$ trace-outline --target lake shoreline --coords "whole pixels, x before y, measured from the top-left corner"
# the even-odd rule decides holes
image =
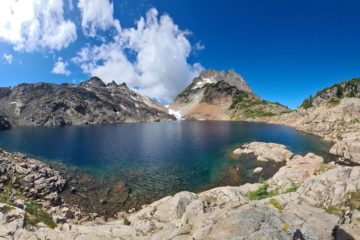
[[[167,187],[169,189],[148,189],[147,191],[152,190],[151,195],[147,192],[132,188],[130,180],[137,177],[138,172],[132,173],[127,173],[130,179],[106,173],[100,176],[94,176],[92,172],[80,167],[73,166],[61,161],[42,158],[44,162],[59,172],[65,177],[67,184],[60,196],[71,205],[76,205],[80,207],[88,214],[93,213],[109,218],[113,218],[118,212],[125,211],[133,211],[139,209],[144,205],[148,204],[168,195],[172,195],[180,191],[187,190],[198,193],[215,187],[224,186],[237,186],[247,183],[255,183],[273,176],[283,164],[279,163],[277,165],[270,162],[266,162],[257,163],[255,156],[243,156],[241,161],[234,160],[232,154],[232,148],[239,147],[242,143],[237,141],[227,146],[223,145],[224,149],[219,149],[218,154],[216,157],[219,164],[226,160],[229,164],[211,166],[212,173],[208,176],[217,179],[215,182],[200,183],[203,184],[195,189],[183,184],[180,177],[175,189]],[[183,121],[185,122],[175,123],[176,127],[189,124],[196,124],[197,130],[199,125],[207,124],[205,130],[213,128],[217,126],[223,126],[222,121],[218,122],[201,122]],[[95,130],[100,127],[106,127],[111,130],[118,125],[107,124],[104,126],[92,126],[88,129],[86,126],[79,128],[82,130]],[[72,131],[75,127],[65,127],[65,129],[61,128],[45,128],[41,132],[46,132],[54,130],[62,132]],[[267,132],[273,126],[263,123],[253,126],[256,127],[261,126],[265,131],[264,136],[266,136]],[[265,170],[260,174],[254,176],[253,171],[256,167],[261,167]],[[248,123],[238,122],[240,126],[244,125],[244,129],[248,130],[252,123]],[[31,130],[30,134],[33,139],[36,128],[32,127],[24,130]],[[31,154],[32,157],[37,158],[35,154]],[[232,122],[225,125],[232,126]],[[158,126],[164,124],[159,122]],[[198,173],[194,172],[196,178]],[[145,124],[152,127],[152,124]],[[143,124],[134,124],[141,126]],[[57,147],[58,143],[53,145]],[[85,159],[87,157],[80,155]],[[145,177],[154,177],[150,175]],[[126,123],[126,127],[130,126]],[[51,133],[51,137],[55,136]]]
[[[172,196],[168,196],[145,206],[133,213],[122,212],[111,218],[107,218],[95,213],[86,213],[77,206],[68,203],[64,201],[49,201],[45,195],[35,195],[35,199],[41,203],[45,212],[53,219],[55,230],[45,226],[39,225],[30,226],[28,221],[26,227],[21,224],[29,213],[23,211],[30,202],[28,198],[21,203],[22,184],[14,188],[20,190],[16,196],[16,203],[9,197],[9,202],[0,206],[16,210],[16,218],[19,223],[15,229],[15,234],[22,234],[28,232],[37,236],[57,236],[57,239],[62,239],[63,233],[67,236],[80,233],[86,236],[93,233],[89,228],[96,229],[97,234],[104,234],[101,236],[120,236],[126,239],[147,239],[153,237],[159,239],[170,234],[166,229],[171,229],[171,232],[190,226],[185,235],[196,236],[202,239],[210,236],[220,238],[219,232],[215,231],[206,232],[202,231],[203,227],[197,224],[203,218],[208,219],[225,215],[228,216],[221,221],[221,225],[229,227],[234,225],[232,218],[236,216],[242,216],[242,219],[256,219],[257,208],[274,220],[279,218],[277,210],[269,205],[268,195],[262,200],[257,198],[253,200],[251,196],[265,184],[254,183],[252,184],[244,184],[239,187],[219,187],[195,194],[190,192],[183,191]],[[309,205],[307,201],[298,206],[294,202],[304,199],[303,194],[308,198],[314,197],[306,188],[316,192],[316,181],[320,180],[319,184],[335,185],[330,181],[353,181],[359,179],[355,173],[360,173],[360,167],[345,167],[333,163],[325,164],[323,158],[312,154],[301,156],[293,154],[285,165],[266,182],[268,191],[277,191],[270,196],[275,205],[286,209],[279,211],[293,216],[295,210],[299,214],[310,214],[311,218],[327,220],[320,229],[313,226],[307,216],[299,228],[305,236],[312,236],[320,239],[332,234],[338,218],[321,209],[327,207],[318,208],[322,203],[319,197],[315,197],[315,202]],[[54,189],[61,197],[61,193],[69,183],[62,179],[61,174],[54,171],[45,164],[29,158],[22,154],[2,152],[2,159],[7,159],[9,165],[15,162],[14,169],[18,173],[12,176],[13,179],[18,179],[19,183],[33,173],[24,169],[37,169],[41,172],[47,168],[48,175],[44,175],[45,182],[55,176],[61,182],[60,189]],[[298,219],[288,218],[284,215],[281,219],[287,223],[290,229],[278,235],[278,239],[286,239],[294,233],[297,227]],[[275,156],[279,156],[276,149],[281,145],[275,144],[276,148],[267,148],[268,143],[257,143],[266,146],[265,152],[274,151]],[[332,191],[326,195],[336,200],[339,191]],[[353,171],[351,180],[347,177],[343,178],[343,173]],[[34,181],[34,189],[42,189],[39,185],[42,181]],[[207,223],[213,229],[217,229],[217,221]],[[249,224],[247,231],[242,231],[244,235],[253,234]],[[351,210],[354,217],[360,216],[360,213],[355,210]],[[233,235],[235,233],[230,230],[227,234]],[[272,234],[264,228],[265,234]],[[348,227],[345,223],[341,228]],[[145,222],[150,223],[151,229]],[[29,162],[34,165],[23,164]],[[34,192],[29,188],[27,192]],[[346,200],[340,198],[341,203]],[[113,235],[116,228],[117,234]],[[76,188],[72,194],[76,194]],[[198,210],[198,205],[202,207]]]

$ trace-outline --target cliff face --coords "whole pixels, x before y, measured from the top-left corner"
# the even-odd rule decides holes
[[[145,122],[168,120],[174,120],[174,117],[166,113],[166,109],[148,98],[137,93],[131,90],[124,84],[119,85],[114,82],[106,85],[98,77],[94,77],[89,80],[81,83],[80,85],[70,84],[64,84],[60,85],[44,83],[26,84],[21,84],[12,88],[0,88],[0,115],[4,116],[10,124],[14,126],[27,125],[39,125],[52,126],[73,125],[103,123],[147,121]]]
[[[335,145],[329,152],[340,156],[342,160],[347,160],[354,163],[360,163],[360,78],[336,84],[319,92],[305,100],[299,108],[293,112],[267,118],[266,121],[272,123],[278,123],[288,125],[307,132],[321,136],[328,140],[335,141]]]
[[[225,71],[217,72],[213,70],[209,70],[201,73],[199,77],[195,78],[191,84],[181,93],[175,99],[168,107],[174,111],[179,112],[184,119],[188,119],[229,120],[240,120],[253,119],[257,117],[270,116],[289,111],[289,109],[279,104],[266,101],[259,98],[254,94],[249,86],[241,76],[232,71],[223,72]]]

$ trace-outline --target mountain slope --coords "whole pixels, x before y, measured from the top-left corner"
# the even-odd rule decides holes
[[[341,159],[360,164],[360,78],[356,78],[349,81],[339,83],[320,91],[314,95],[305,100],[297,110],[290,113],[285,114],[268,118],[266,121],[272,123],[278,123],[288,125],[307,132],[321,136],[336,143],[330,152],[334,154],[339,155]]]
[[[174,117],[166,113],[166,109],[147,98],[129,89],[125,83],[119,85],[114,82],[106,85],[98,77],[94,77],[89,80],[81,83],[80,85],[70,84],[63,84],[59,85],[46,83],[22,84],[12,88],[0,88],[0,116],[5,117],[8,122],[13,126],[32,125],[56,126],[120,122],[131,122],[144,121],[148,122],[166,120],[173,120]]]
[[[276,103],[272,103],[261,99],[254,94],[249,86],[241,76],[232,71],[223,71],[219,72],[212,70],[208,70],[201,73],[199,77],[196,77],[186,89],[176,97],[174,101],[170,104],[169,108],[180,113],[183,118],[188,119],[229,120],[242,120],[253,119],[257,117],[270,116],[289,111],[288,108]]]

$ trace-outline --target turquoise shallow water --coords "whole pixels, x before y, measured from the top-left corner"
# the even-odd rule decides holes
[[[0,146],[9,151],[18,151],[46,161],[60,161],[71,167],[84,171],[97,179],[119,179],[127,183],[133,194],[139,197],[146,196],[150,199],[154,199],[183,190],[198,191],[214,186],[225,185],[237,185],[242,183],[258,181],[260,176],[252,174],[252,170],[258,166],[266,167],[261,177],[268,178],[279,166],[272,163],[259,163],[251,159],[234,160],[231,156],[231,151],[242,143],[254,141],[261,141],[285,144],[292,151],[299,154],[310,152],[322,155],[327,159],[332,158],[327,152],[331,144],[311,135],[300,132],[288,127],[258,123],[211,121],[181,121],[179,122],[144,123],[124,123],[104,125],[84,126],[71,126],[58,128],[36,127],[22,127],[0,132]]]

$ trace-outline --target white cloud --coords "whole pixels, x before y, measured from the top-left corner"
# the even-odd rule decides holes
[[[72,11],[74,8],[73,4],[73,0],[68,0],[68,5],[70,10]]]
[[[199,51],[204,50],[205,49],[205,45],[202,44],[200,40],[199,42],[196,43],[194,47],[194,50]]]
[[[72,73],[67,69],[68,63],[63,61],[63,60],[60,56],[57,61],[54,65],[53,70],[52,68],[52,73],[55,74],[63,75],[68,76]]]
[[[99,46],[88,46],[83,48],[73,60],[75,63],[79,64],[83,71],[86,73],[98,76],[106,82],[114,80],[118,82],[126,81],[131,87],[139,87],[139,91],[148,96],[164,100],[170,100],[188,85],[190,81],[202,71],[202,66],[198,63],[191,65],[187,61],[192,49],[187,37],[188,32],[180,30],[169,15],[164,15],[159,18],[157,10],[153,8],[148,11],[145,18],[141,18],[137,23],[136,27],[122,30],[112,43],[105,43]],[[130,53],[136,61],[130,61],[128,56]]]
[[[0,39],[1,39],[13,45],[15,50],[24,50],[28,52],[39,50],[43,48],[54,50],[60,50],[66,47],[77,38],[75,25],[72,21],[64,19],[63,4],[63,0],[8,0],[0,2]]]
[[[82,17],[82,24],[83,32],[87,35],[93,37],[96,35],[96,31],[99,30],[105,31],[111,27],[115,27],[120,32],[120,25],[119,21],[114,19],[113,16],[114,11],[113,7],[113,3],[110,3],[109,0],[91,0],[93,1],[85,0],[79,0],[78,7],[81,13]]]
[[[6,62],[6,63],[11,64],[12,64],[13,58],[14,57],[10,54],[3,54],[3,57]]]

